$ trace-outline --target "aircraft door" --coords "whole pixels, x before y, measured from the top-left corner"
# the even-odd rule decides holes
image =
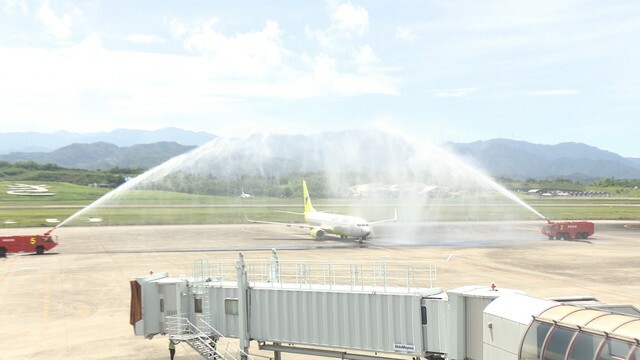
[[[165,303],[164,294],[160,293],[159,296],[159,308],[160,312],[159,327],[161,333],[166,333],[166,322],[165,307]]]

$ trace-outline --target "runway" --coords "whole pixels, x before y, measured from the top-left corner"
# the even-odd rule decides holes
[[[302,229],[253,224],[181,226],[63,227],[54,231],[61,243],[53,252],[42,256],[30,255],[11,256],[0,261],[0,307],[3,311],[3,325],[0,329],[0,359],[167,359],[166,338],[159,337],[149,341],[134,336],[128,321],[129,303],[129,280],[150,272],[168,271],[171,275],[191,275],[193,260],[235,260],[242,251],[247,260],[262,260],[268,258],[271,249],[277,249],[280,260],[337,261],[433,261],[438,265],[435,286],[450,289],[465,285],[487,285],[494,281],[499,288],[516,288],[538,297],[592,295],[607,303],[630,303],[640,308],[640,260],[637,249],[640,242],[640,222],[596,221],[596,235],[585,241],[563,241],[549,240],[538,232],[541,221],[522,222],[423,223],[410,227],[398,222],[376,227],[374,236],[361,247],[357,242],[335,239],[316,241]],[[176,359],[197,359],[192,351],[179,344]],[[49,230],[40,228],[11,230],[25,234]],[[257,344],[251,344],[251,351],[257,351]]]

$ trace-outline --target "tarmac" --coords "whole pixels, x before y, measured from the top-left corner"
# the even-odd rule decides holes
[[[371,261],[436,261],[437,279],[434,285],[446,290],[467,285],[490,285],[493,281],[499,288],[518,289],[536,297],[550,297],[590,295],[610,304],[630,304],[640,308],[640,257],[638,251],[640,240],[640,222],[605,221],[596,223],[596,234],[588,240],[564,241],[548,240],[538,232],[541,222],[503,223],[462,223],[418,224],[412,236],[401,238],[389,235],[408,224],[395,224],[383,227],[365,245],[337,240],[316,241],[301,229],[251,224],[241,225],[183,226],[123,226],[61,227],[52,233],[58,236],[59,245],[45,255],[19,254],[0,260],[0,308],[3,312],[0,330],[0,359],[168,359],[167,338],[160,335],[149,341],[134,335],[129,320],[130,290],[128,281],[151,272],[167,271],[171,275],[190,275],[194,260],[237,259],[240,251],[247,260],[263,260],[269,257],[272,248],[276,247],[280,260]],[[186,345],[178,344],[175,359],[199,359],[198,355]],[[16,235],[42,233],[48,229],[3,229],[0,233]],[[269,357],[271,353],[258,351],[256,342],[251,342],[251,354]],[[284,354],[283,359],[314,358]]]

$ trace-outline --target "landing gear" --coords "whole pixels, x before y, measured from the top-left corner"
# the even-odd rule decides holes
[[[365,235],[358,239],[359,244],[362,245],[366,239],[368,237]]]

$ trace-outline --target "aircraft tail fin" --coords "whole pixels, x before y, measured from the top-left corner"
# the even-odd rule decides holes
[[[303,180],[302,183],[303,190],[304,206],[304,211],[305,213],[310,212],[315,212],[315,209],[313,208],[305,180]]]

